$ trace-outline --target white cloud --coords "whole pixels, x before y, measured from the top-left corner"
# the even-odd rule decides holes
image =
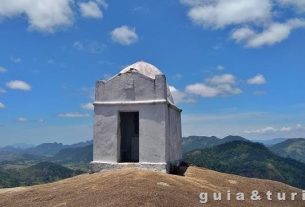
[[[213,97],[222,96],[237,95],[243,92],[242,91],[242,90],[236,86],[236,77],[231,74],[224,74],[222,75],[217,75],[206,79],[204,83],[199,83],[191,84],[186,87],[186,92],[187,92],[191,94],[198,95],[204,97]]]
[[[271,46],[279,43],[287,39],[293,30],[305,27],[305,21],[299,11],[305,12],[305,0],[226,0],[181,0],[182,3],[190,7],[188,13],[188,15],[191,21],[206,28],[220,29],[229,27],[233,29],[231,35],[231,39],[235,40],[235,42],[244,44],[248,48],[257,48],[268,45]],[[278,14],[286,12],[287,7],[294,7],[299,12],[292,13],[293,20]]]
[[[4,109],[6,107],[1,101],[0,104],[0,109]]]
[[[86,40],[84,41],[77,41],[73,43],[73,47],[78,50],[81,51],[90,53],[95,54],[97,54],[103,52],[106,47],[106,45],[102,43],[96,41]]]
[[[114,29],[111,33],[111,37],[113,41],[122,45],[129,45],[134,43],[138,41],[138,36],[136,32],[135,28],[131,28],[125,25]]]
[[[4,73],[7,72],[7,69],[3,67],[0,66],[0,73]]]
[[[255,35],[247,41],[247,42],[246,46],[251,47],[255,47],[253,48],[260,47],[266,45],[273,45],[277,43],[281,42],[289,37],[289,36],[292,31],[293,30],[298,28],[305,27],[305,20],[297,19],[292,19],[285,23],[274,23],[270,25],[271,26],[261,33]]]
[[[283,127],[279,130],[283,132],[288,132],[292,130],[292,127]]]
[[[226,84],[221,84],[216,86],[215,87],[220,91],[220,95],[228,96],[229,95],[238,95],[242,93],[242,90],[234,85]]]
[[[136,7],[132,8],[132,12],[135,13],[140,13],[145,14],[150,13],[150,11],[149,7],[145,6],[141,5],[143,6],[134,6]]]
[[[257,74],[257,75],[247,80],[248,85],[249,84],[256,85],[261,85],[266,83],[266,81],[265,77],[261,74]]]
[[[236,77],[231,74],[224,74],[222,75],[218,75],[211,77],[207,79],[207,82],[213,85],[224,84],[235,84],[236,82]]]
[[[219,91],[215,88],[208,86],[202,83],[196,83],[194,84],[189,85],[186,87],[186,91],[189,93],[197,95],[204,97],[214,97],[219,95]]]
[[[246,130],[245,133],[248,134],[260,134],[273,133],[277,131],[278,130],[273,127],[268,126],[260,129],[254,130]]]
[[[277,0],[279,3],[285,6],[291,6],[298,10],[299,11],[304,12],[305,10],[305,0]]]
[[[273,45],[277,43],[279,43],[288,38],[292,31],[293,30],[299,28],[305,27],[305,20],[301,19],[292,19],[284,23],[273,23],[263,31],[260,33],[258,33],[248,28],[241,28],[236,30],[232,33],[231,38],[235,40],[236,42],[240,42],[244,43],[246,47],[255,48],[256,48],[267,45]]]
[[[107,4],[106,0],[95,0],[96,2],[97,3],[104,8],[108,8],[108,4]]]
[[[83,17],[92,18],[102,18],[103,16],[103,15],[102,11],[97,3],[93,1],[89,1],[87,2],[81,2],[79,5],[81,13],[81,14]]]
[[[82,109],[89,110],[94,110],[94,105],[91,103],[85,103],[87,104],[82,104],[81,107]]]
[[[222,65],[219,65],[215,68],[219,71],[222,71],[226,68]]]
[[[108,7],[106,0],[90,0],[85,2],[76,0],[11,0],[0,0],[0,20],[5,19],[10,19],[20,17],[27,21],[29,29],[47,33],[52,33],[61,28],[70,27],[73,23],[75,18],[74,17],[76,13],[74,10],[79,9],[80,11],[80,15],[87,18],[102,18],[103,14],[102,9]],[[79,1],[78,8],[76,5]]]
[[[27,83],[23,81],[19,80],[14,80],[12,81],[11,81],[7,83],[6,84],[7,87],[14,90],[18,90],[29,91],[31,90],[31,86]]]
[[[216,28],[222,28],[229,25],[234,25],[248,23],[260,22],[264,22],[271,18],[271,14],[272,5],[270,0],[215,0],[211,0],[207,1],[203,0],[201,1],[182,1],[186,3],[191,6],[191,7],[188,13],[189,18],[195,23],[204,26]]]
[[[66,118],[85,118],[90,116],[90,115],[86,113],[71,112],[69,113],[62,113],[58,114],[59,117]]]
[[[235,30],[232,34],[231,37],[233,39],[237,42],[239,42],[250,39],[252,37],[255,35],[255,32],[249,28],[247,27],[243,27],[245,28],[240,28]]]
[[[269,25],[271,26],[261,33],[255,35],[247,41],[247,46],[250,47],[259,47],[263,45],[272,45],[279,42],[284,41],[282,40],[287,39],[290,34],[290,32],[293,28],[288,25],[289,24],[283,24],[275,23],[271,25]]]
[[[203,4],[205,2],[202,0],[180,0],[181,3],[189,6],[198,6]]]
[[[194,99],[190,98],[188,94],[177,89],[173,86],[169,86],[169,89],[173,97],[174,101],[176,104],[181,103],[194,103],[195,101]]]
[[[69,0],[21,0],[1,0],[0,14],[0,18],[9,18],[21,16],[24,16],[28,22],[30,29],[36,30],[44,32],[54,32],[57,28],[61,27],[65,27],[71,25],[73,21],[73,12],[71,8],[71,5],[73,1]]]
[[[27,118],[23,117],[18,117],[17,120],[17,122],[27,122],[29,120]]]
[[[272,127],[270,126],[259,129],[253,130],[247,130],[243,132],[246,134],[250,134],[255,135],[255,134],[259,135],[272,134],[287,133],[284,135],[294,134],[292,133],[301,132],[305,131],[305,126],[300,125],[302,124],[298,124],[294,126]]]

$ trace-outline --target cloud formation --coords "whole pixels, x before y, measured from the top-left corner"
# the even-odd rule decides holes
[[[305,20],[300,12],[305,12],[305,0],[221,0],[181,0],[181,2],[189,7],[188,16],[192,22],[205,28],[220,29],[228,27],[234,29],[230,36],[235,42],[240,43],[249,48],[257,48],[268,45],[270,46],[281,42],[288,38],[292,31],[296,29],[305,27]],[[283,16],[282,10],[286,10],[294,7],[291,17]]]
[[[173,86],[169,86],[169,89],[173,97],[175,104],[182,103],[193,103],[196,101],[192,98],[188,96],[190,95],[177,89]]]
[[[237,95],[242,93],[242,91],[239,87],[238,89],[236,79],[232,74],[225,74],[221,75],[218,75],[207,78],[203,83],[197,83],[191,84],[186,87],[186,92],[191,94],[198,95],[204,97],[211,97],[224,96]]]
[[[291,33],[294,29],[305,27],[305,20],[297,19],[292,19],[284,23],[273,23],[268,26],[265,30],[260,33],[258,33],[253,30],[248,28],[249,27],[241,28],[236,30],[232,33],[231,38],[238,42],[244,43],[246,47],[255,48],[262,47],[260,46],[268,45],[270,46],[279,43],[288,38]]]
[[[218,65],[216,68],[216,70],[221,71],[222,71],[226,68],[222,65]]]
[[[125,25],[122,26],[117,28],[115,28],[111,33],[111,37],[113,41],[122,45],[126,45],[124,46],[130,45],[138,41],[138,36],[136,32],[135,28],[131,28]]]
[[[305,126],[300,125],[302,124],[298,124],[294,126],[290,126],[276,127],[268,126],[263,128],[252,130],[248,130],[244,131],[245,134],[258,135],[272,134],[281,132],[284,133],[291,133],[295,132],[304,131],[305,133]]]
[[[4,73],[7,72],[7,69],[3,67],[0,66],[0,73]]]
[[[227,73],[225,74],[215,75],[207,78],[202,82],[192,83],[186,86],[184,91],[180,91],[173,86],[168,86],[171,92],[176,103],[192,103],[196,102],[195,100],[196,96],[207,98],[211,98],[229,96],[239,95],[243,92],[239,85],[239,82],[235,76],[231,74]],[[267,82],[265,78],[262,74],[257,74],[257,75],[247,80],[247,84],[260,85],[264,84]],[[254,94],[257,95],[259,94]]]
[[[29,29],[36,30],[44,32],[54,32],[57,28],[69,26],[73,23],[73,12],[71,7],[72,1],[68,0],[21,0],[23,1],[17,0],[1,0],[0,3],[1,4],[0,11],[0,18],[9,18],[21,16],[25,17],[29,25]]]
[[[90,116],[89,114],[85,113],[74,112],[71,112],[67,113],[62,113],[58,114],[58,117],[65,118],[86,118]]]
[[[87,110],[94,110],[94,105],[91,103],[85,103],[87,104],[82,104],[81,107],[82,109]]]
[[[0,104],[0,109],[4,109],[6,107],[1,101]]]
[[[78,13],[74,10],[79,9],[80,15],[86,18],[97,18],[101,19],[103,16],[102,8],[107,8],[107,4],[105,0],[97,0],[83,1],[81,2],[77,0],[12,0],[0,0],[0,19],[9,19],[19,17],[24,17],[28,24],[28,28],[31,30],[35,30],[41,32],[48,33],[52,33],[61,28],[70,27],[74,22],[75,16]],[[79,2],[78,7],[74,5],[78,2]]]
[[[81,14],[83,17],[92,18],[102,18],[103,16],[103,15],[102,11],[97,2],[91,1],[87,1],[89,2],[81,2],[79,5]]]
[[[73,43],[73,47],[78,50],[84,52],[90,53],[93,54],[97,54],[103,52],[106,47],[106,45],[102,43],[95,41],[90,40],[86,40],[84,41],[76,41]]]
[[[12,81],[11,81],[7,83],[6,84],[7,87],[13,90],[15,90],[30,91],[31,89],[31,85],[25,82],[26,81],[18,80],[14,80]]]
[[[183,1],[186,3],[190,3],[191,7],[188,13],[189,18],[195,23],[201,25],[205,27],[222,28],[226,26],[232,25],[236,25],[246,23],[263,22],[269,19],[271,14],[271,10],[272,6],[270,1],[266,0],[246,0],[248,1],[240,0],[218,0],[206,1],[197,1],[197,4],[194,4],[194,1]]]
[[[27,118],[23,117],[18,117],[16,121],[19,122],[27,122],[29,120]]]
[[[211,98],[240,95],[243,91],[240,86],[239,82],[245,82],[243,81],[239,81],[233,74],[225,73],[219,75],[215,75],[208,77],[201,82],[193,83],[187,85],[184,91],[179,90],[173,86],[169,86],[169,90],[170,90],[173,97],[175,103],[192,103],[196,102],[196,97]],[[258,74],[247,80],[247,84],[256,85],[261,85],[267,83],[265,78],[262,74]],[[266,93],[263,91],[256,91],[258,92],[253,94],[257,95],[263,95]]]
[[[278,0],[276,1],[285,6],[290,6],[297,10],[297,11],[304,12],[305,12],[305,0]]]
[[[267,82],[265,78],[262,74],[257,74],[257,75],[247,80],[248,85],[249,84],[256,85],[261,85],[266,83]]]

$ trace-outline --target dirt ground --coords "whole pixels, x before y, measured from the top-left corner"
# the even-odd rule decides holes
[[[169,175],[163,173],[144,170],[133,168],[129,168],[106,172],[91,174],[85,174],[53,183],[28,187],[24,187],[5,189],[0,189],[0,207],[84,207],[107,206],[115,207],[120,206],[166,206],[170,207],[189,206],[270,206],[278,207],[285,206],[298,207],[305,206],[305,201],[302,201],[301,190],[281,183],[267,180],[254,179],[221,173],[201,168],[190,167],[184,176]],[[273,197],[273,201],[268,201],[266,197],[261,194],[270,190],[273,194],[280,192],[286,192],[287,197],[285,201],[278,201],[275,195]],[[252,190],[258,190],[262,197],[260,201],[252,201],[250,198]],[[199,194],[202,192],[208,193],[208,199],[206,204],[201,204]],[[222,192],[222,201],[213,201],[213,192]],[[239,192],[245,193],[245,201],[236,201],[236,193]],[[290,196],[291,192],[298,193],[295,201],[291,201]],[[227,194],[230,190],[231,198],[230,202],[227,199]]]

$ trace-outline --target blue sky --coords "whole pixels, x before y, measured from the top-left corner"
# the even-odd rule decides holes
[[[0,0],[0,146],[16,143],[30,143],[35,144],[54,141],[69,143],[92,139],[92,105],[93,87],[96,80],[109,77],[117,73],[125,66],[140,60],[150,62],[166,74],[167,79],[177,103],[183,110],[183,135],[214,135],[222,137],[231,134],[244,136],[253,139],[263,139],[283,137],[305,137],[305,8],[305,0],[175,0],[159,1],[147,0],[117,1],[93,0],[89,1],[71,0]]]

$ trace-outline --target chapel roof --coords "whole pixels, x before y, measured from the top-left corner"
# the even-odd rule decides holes
[[[120,74],[131,72],[137,72],[150,78],[155,79],[156,74],[157,75],[161,75],[163,74],[158,68],[151,64],[143,61],[138,61],[140,62],[137,62],[124,68],[124,69],[120,71]]]
[[[151,64],[144,61],[139,61],[126,67],[119,72],[119,74],[122,74],[136,72],[153,79],[155,79],[156,75],[163,75],[163,73],[155,66]],[[170,103],[174,104],[174,102],[169,86],[167,86],[167,99]]]

